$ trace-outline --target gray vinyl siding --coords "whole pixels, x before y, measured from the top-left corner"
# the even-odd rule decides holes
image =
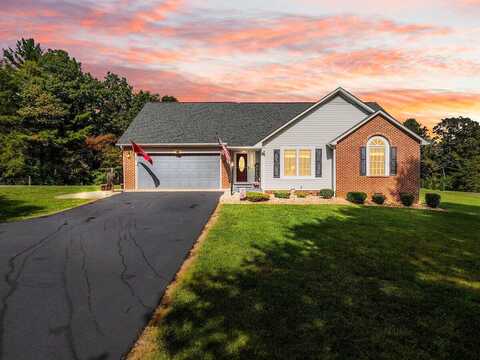
[[[265,190],[284,189],[296,189],[315,190],[323,188],[334,188],[332,172],[333,168],[333,152],[327,145],[330,141],[342,133],[346,131],[366,117],[365,113],[339,96],[337,96],[327,103],[273,137],[263,144],[264,155],[262,159],[264,163],[262,167],[263,173],[263,178],[262,185]],[[322,148],[322,178],[314,178],[314,168],[312,169],[313,177],[308,179],[289,179],[283,178],[282,172],[280,178],[273,178],[273,149],[282,149],[290,146],[295,147],[304,146],[318,148]],[[281,152],[281,162],[283,162],[283,152]]]

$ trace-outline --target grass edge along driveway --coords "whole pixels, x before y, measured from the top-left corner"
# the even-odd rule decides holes
[[[56,199],[55,197],[59,195],[89,191],[95,191],[100,189],[97,185],[77,186],[10,186],[0,185],[0,222],[7,222],[21,220],[48,215],[93,201],[86,199]]]
[[[263,359],[276,358],[293,359],[316,358],[477,359],[480,349],[478,338],[480,331],[480,202],[478,194],[442,193],[449,212],[442,212],[355,206],[223,205],[217,222],[200,248],[193,264],[186,272],[173,293],[168,307],[160,321],[147,328],[131,355],[130,359],[180,359],[199,358],[210,359],[250,358]]]

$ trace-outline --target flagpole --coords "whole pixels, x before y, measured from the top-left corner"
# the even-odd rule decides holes
[[[231,196],[233,196],[233,172],[234,166],[232,165],[230,165],[231,173],[230,181],[231,185]]]

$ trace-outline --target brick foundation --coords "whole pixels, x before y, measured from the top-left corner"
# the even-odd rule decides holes
[[[383,193],[389,201],[399,202],[399,192],[409,192],[414,194],[418,203],[420,184],[420,142],[382,117],[378,116],[373,119],[340,141],[336,146],[336,197],[345,197],[349,191],[361,191],[367,193],[370,198],[373,193]],[[360,176],[360,146],[366,146],[368,139],[375,135],[379,135],[384,137],[389,141],[391,146],[397,146],[397,175],[393,176],[376,177]]]

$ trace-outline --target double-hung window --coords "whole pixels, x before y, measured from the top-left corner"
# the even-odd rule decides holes
[[[309,148],[285,148],[283,151],[283,171],[282,175],[285,177],[312,177],[312,172],[313,150]]]
[[[284,176],[296,176],[297,174],[297,150],[295,149],[286,149],[283,154],[284,158]]]

